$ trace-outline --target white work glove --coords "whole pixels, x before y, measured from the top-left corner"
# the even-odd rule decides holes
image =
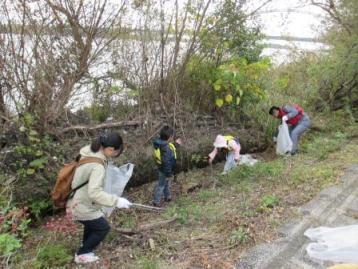
[[[282,121],[286,122],[288,120],[288,116],[286,115],[282,117]]]
[[[273,142],[277,142],[277,137],[273,137]]]
[[[116,206],[118,208],[130,208],[132,205],[133,204],[126,199],[121,197],[118,197],[118,198]]]

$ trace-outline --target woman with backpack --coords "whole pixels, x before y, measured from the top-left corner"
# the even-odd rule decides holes
[[[105,173],[108,159],[119,156],[123,149],[123,142],[121,137],[118,133],[114,132],[106,135],[101,135],[90,144],[84,147],[80,151],[81,159],[89,157],[95,161],[82,164],[76,168],[71,187],[76,190],[74,194],[67,203],[67,207],[68,213],[72,215],[73,219],[79,221],[84,227],[82,244],[75,256],[75,263],[88,263],[98,261],[100,258],[93,253],[94,249],[104,240],[110,229],[109,223],[105,218],[101,209],[105,206],[110,207],[116,206],[118,208],[128,208],[132,205],[127,199],[119,197],[115,195],[109,194],[104,191],[105,177]]]

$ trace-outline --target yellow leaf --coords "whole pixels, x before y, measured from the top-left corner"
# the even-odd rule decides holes
[[[228,103],[231,103],[233,99],[233,96],[231,94],[227,94],[225,97],[225,101]]]
[[[216,91],[220,91],[221,85],[215,84],[214,85],[214,90]]]
[[[216,91],[220,91],[222,85],[222,81],[223,80],[219,79],[215,81],[213,87],[214,85],[214,90]]]
[[[236,105],[239,105],[241,100],[240,97],[236,97]]]
[[[220,106],[221,108],[224,103],[223,99],[219,98],[218,97],[215,101],[216,106],[220,108]]]

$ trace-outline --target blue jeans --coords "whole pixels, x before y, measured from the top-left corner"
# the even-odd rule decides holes
[[[84,225],[84,229],[82,245],[77,254],[79,255],[84,254],[91,252],[103,241],[110,230],[110,227],[107,221],[104,217],[99,217],[101,218],[91,220],[79,221],[80,223]]]
[[[227,156],[226,157],[226,161],[224,167],[224,171],[222,172],[226,173],[230,171],[232,169],[237,166],[237,164],[234,158],[235,156],[234,152],[229,152]]]
[[[156,204],[160,204],[162,193],[164,193],[164,198],[167,199],[171,199],[170,187],[170,183],[168,178],[160,171],[158,173],[158,183],[155,189],[154,194],[154,203]]]
[[[290,132],[290,136],[293,144],[292,151],[292,152],[296,152],[298,150],[298,146],[299,140],[302,134],[310,127],[311,123],[310,118],[306,115],[303,116],[303,117],[298,123]]]

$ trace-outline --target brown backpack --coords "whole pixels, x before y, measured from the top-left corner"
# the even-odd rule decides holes
[[[54,202],[55,206],[62,208],[66,208],[66,201],[74,195],[76,191],[88,183],[88,181],[85,182],[76,187],[77,188],[72,189],[71,186],[76,169],[81,165],[88,163],[98,163],[104,165],[104,160],[100,158],[94,157],[85,157],[81,159],[79,158],[82,156],[78,155],[75,160],[71,162],[64,165],[60,170],[57,176],[56,183],[51,195]]]

